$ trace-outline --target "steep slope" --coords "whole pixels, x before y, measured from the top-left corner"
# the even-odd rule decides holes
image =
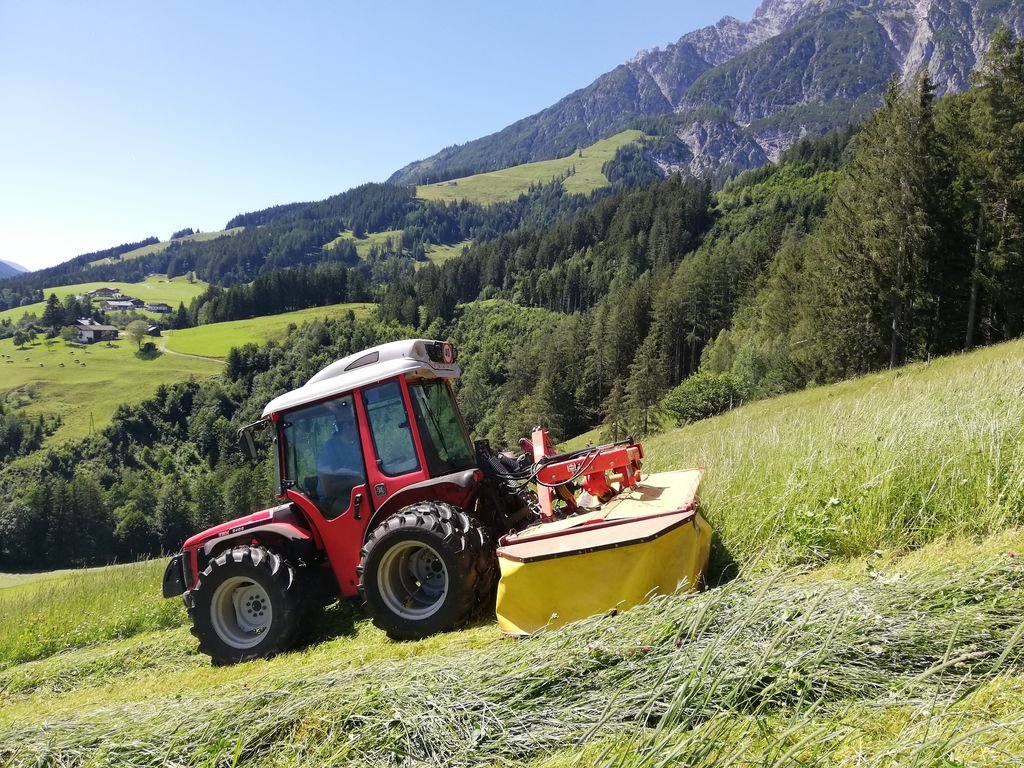
[[[653,156],[663,170],[680,167],[696,174],[756,165],[776,158],[803,135],[820,133],[859,120],[878,104],[887,79],[894,74],[906,83],[926,69],[940,93],[963,90],[987,48],[994,28],[1001,20],[1018,34],[1024,29],[1024,1],[1014,0],[765,0],[748,23],[728,16],[712,26],[686,34],[667,48],[641,51],[629,61],[548,108],[487,137],[448,148],[430,158],[407,165],[390,178],[401,184],[436,181],[558,156],[653,117],[667,120],[664,130],[686,143],[693,158],[687,164]]]
[[[0,720],[0,763],[7,765],[188,766],[477,765],[761,766],[802,764],[819,766],[1018,765],[1024,741],[1024,654],[1019,623],[1024,607],[1021,518],[1023,347],[1017,343],[754,404],[648,442],[649,467],[654,471],[703,463],[708,469],[702,503],[720,543],[719,563],[730,553],[741,567],[741,577],[703,592],[677,595],[515,643],[502,639],[491,623],[410,643],[392,643],[351,604],[332,606],[318,616],[301,649],[266,661],[214,669],[196,650],[180,600],[160,599],[161,561],[0,582]],[[963,404],[957,419],[948,419],[949,402]]]

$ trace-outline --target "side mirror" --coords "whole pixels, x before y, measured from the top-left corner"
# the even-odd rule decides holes
[[[238,444],[240,449],[244,456],[250,460],[255,460],[257,457],[255,441],[251,430],[242,428],[238,433]]]
[[[244,456],[251,460],[258,458],[257,449],[255,444],[254,433],[261,431],[267,426],[268,421],[264,419],[247,425],[238,430],[237,434],[239,447]]]

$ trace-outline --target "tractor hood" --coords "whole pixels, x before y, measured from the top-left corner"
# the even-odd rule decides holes
[[[326,367],[311,378],[301,387],[279,396],[268,403],[262,412],[264,417],[348,392],[357,388],[400,375],[411,375],[426,378],[458,378],[460,374],[455,347],[447,342],[421,339],[392,342],[361,351],[337,361]]]
[[[182,549],[186,551],[201,547],[206,554],[210,553],[219,542],[252,534],[276,534],[288,539],[311,538],[300,515],[296,513],[291,504],[284,504],[223,523],[199,533],[186,540]]]

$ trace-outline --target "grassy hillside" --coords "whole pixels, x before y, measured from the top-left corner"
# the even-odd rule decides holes
[[[16,765],[229,765],[768,766],[1011,766],[1024,750],[1024,540],[1024,432],[1024,344],[1017,343],[759,403],[647,441],[649,470],[705,465],[704,511],[718,534],[717,566],[732,554],[741,577],[699,594],[676,595],[614,616],[600,617],[523,642],[500,638],[492,622],[415,643],[390,643],[351,605],[332,606],[309,631],[304,648],[266,662],[214,669],[196,651],[178,602],[157,599],[161,562],[0,587],[0,761]]]
[[[373,233],[369,233],[362,238],[356,238],[350,229],[339,234],[337,238],[324,246],[325,249],[330,249],[340,242],[349,241],[354,243],[356,252],[361,259],[366,259],[373,246],[383,247],[386,240],[390,239],[395,244],[401,243],[402,230],[389,230]]]
[[[189,329],[165,332],[165,336],[154,340],[160,345],[156,354],[140,355],[135,345],[124,338],[109,345],[69,346],[57,338],[49,345],[40,340],[24,349],[15,348],[12,339],[0,340],[0,370],[4,375],[0,388],[0,397],[9,404],[23,406],[26,414],[60,415],[64,423],[50,439],[54,443],[82,437],[106,425],[120,403],[139,403],[150,396],[159,385],[219,374],[230,347],[282,338],[290,326],[354,310],[358,316],[367,316],[373,309],[373,304],[341,304],[272,316],[207,325]]]
[[[172,243],[189,241],[198,242],[210,241],[226,236],[233,236],[244,230],[243,226],[230,229],[212,232],[199,233],[142,247],[121,254],[119,261],[132,260],[137,258],[166,250]],[[110,257],[90,262],[89,266],[96,266],[115,262]]]
[[[402,230],[389,230],[373,233],[369,233],[361,239],[355,237],[350,230],[341,233],[336,239],[324,247],[329,249],[339,242],[350,241],[354,243],[358,256],[362,259],[368,258],[371,248],[375,245],[382,247],[390,237],[394,245],[401,242]],[[469,239],[452,245],[440,245],[432,244],[427,247],[426,255],[430,262],[439,265],[452,258],[461,254],[464,247],[468,246],[471,242]]]
[[[11,339],[0,340],[0,354],[8,356],[1,364],[0,398],[13,405],[23,405],[27,414],[44,413],[51,416],[59,415],[64,423],[50,440],[58,442],[86,436],[92,428],[99,429],[106,425],[119,403],[138,403],[151,396],[158,385],[218,374],[222,367],[218,361],[165,354],[140,355],[135,344],[127,340],[72,348],[58,339],[49,345],[40,341],[22,350],[15,347]]]
[[[213,358],[226,358],[232,347],[239,347],[247,343],[261,344],[267,341],[284,338],[290,325],[299,325],[310,320],[340,315],[350,310],[354,311],[358,318],[366,317],[373,311],[374,305],[369,303],[354,303],[312,308],[283,314],[235,321],[231,321],[166,332],[161,343],[169,351],[185,355],[196,355]]]
[[[640,138],[645,134],[636,130],[627,130],[603,140],[561,159],[528,163],[503,170],[469,176],[438,184],[417,186],[417,198],[446,202],[466,200],[484,205],[515,199],[521,194],[527,192],[532,184],[546,183],[570,173],[562,183],[567,192],[585,194],[608,184],[601,170],[603,165],[613,158],[617,149]]]
[[[108,282],[93,282],[51,287],[44,289],[44,298],[54,293],[61,299],[69,295],[81,295],[88,291],[104,287],[116,288],[124,293],[148,302],[164,302],[175,308],[183,301],[187,307],[190,302],[207,288],[208,284],[200,280],[189,282],[187,278],[182,276],[168,280],[165,275],[150,275],[145,281],[138,283]],[[8,319],[14,321],[31,312],[41,317],[45,307],[45,301],[0,312],[0,319]],[[142,313],[155,318],[161,315],[144,312]]]
[[[467,247],[471,244],[472,240],[466,240],[450,245],[439,245],[431,244],[427,251],[428,260],[436,265],[442,264],[450,259],[462,254],[463,249]]]

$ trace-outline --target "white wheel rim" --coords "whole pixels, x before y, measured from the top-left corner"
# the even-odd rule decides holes
[[[227,644],[238,649],[247,649],[258,645],[262,640],[273,619],[272,605],[266,590],[259,584],[245,577],[235,576],[226,580],[215,590],[211,603],[210,612],[211,624],[218,637]]]
[[[422,542],[406,541],[397,544],[388,549],[382,558],[378,570],[378,584],[381,597],[388,608],[395,614],[406,620],[422,620],[435,614],[443,605],[448,589],[448,574],[446,566],[436,550]]]

